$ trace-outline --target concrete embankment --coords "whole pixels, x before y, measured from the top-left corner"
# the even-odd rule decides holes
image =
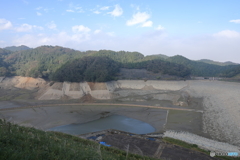
[[[61,99],[62,97],[67,96],[71,99],[78,99],[84,96],[85,95],[90,94],[93,98],[105,100],[103,99],[112,99],[114,96],[114,91],[118,89],[124,89],[147,90],[158,90],[175,91],[179,90],[187,86],[188,84],[187,82],[181,81],[171,81],[173,82],[164,81],[158,82],[160,81],[146,81],[146,82],[141,80],[137,81],[124,80],[120,80],[118,81],[114,81],[103,83],[91,83],[87,82],[79,83],[70,83],[66,82],[60,83],[59,82],[55,83],[42,94],[39,98],[39,100]]]

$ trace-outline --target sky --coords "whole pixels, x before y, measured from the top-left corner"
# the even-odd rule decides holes
[[[229,61],[240,63],[240,0],[200,0],[196,1],[182,0],[96,0],[90,0],[86,1],[80,0],[43,0],[39,1],[33,0],[0,0],[0,47],[26,45],[33,48],[44,45],[61,46],[78,50],[97,50],[104,49],[118,51],[122,50],[127,51],[136,51],[146,55],[163,54],[168,56],[181,55],[193,60],[205,59],[209,59],[222,62]]]

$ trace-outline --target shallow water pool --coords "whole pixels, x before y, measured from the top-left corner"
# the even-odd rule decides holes
[[[150,124],[131,118],[126,117],[124,116],[116,115],[112,115],[105,118],[101,118],[97,120],[81,124],[72,124],[61,126],[55,127],[48,130],[51,131],[56,131],[70,134],[75,135],[83,134],[93,132],[110,129],[115,129],[119,130],[133,133],[138,134],[145,134],[150,133],[155,131],[155,128],[150,125]]]

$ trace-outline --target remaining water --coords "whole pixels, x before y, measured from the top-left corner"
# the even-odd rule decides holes
[[[93,121],[81,124],[72,124],[61,126],[55,127],[48,130],[52,131],[56,131],[70,134],[75,135],[83,134],[93,132],[109,129],[115,129],[128,132],[139,134],[143,134],[150,133],[155,131],[155,128],[150,125],[147,123],[134,119],[123,116],[117,115],[111,115],[111,116]]]

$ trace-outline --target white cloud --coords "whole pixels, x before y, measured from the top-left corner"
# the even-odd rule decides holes
[[[82,7],[76,6],[75,9],[79,12],[83,12],[83,11]]]
[[[164,30],[165,28],[163,26],[159,25],[158,26],[156,29],[157,30]]]
[[[236,23],[240,23],[240,19],[235,19],[237,20],[231,20],[228,22]]]
[[[0,32],[2,30],[6,30],[11,28],[12,27],[12,23],[9,21],[5,19],[0,19]]]
[[[107,49],[114,50],[137,51],[145,55],[162,53],[171,56],[178,54],[194,60],[203,59],[210,59],[223,62],[226,61],[240,62],[239,55],[240,45],[240,36],[237,38],[226,38],[226,36],[204,35],[205,36],[187,37],[172,37],[168,35],[164,30],[152,30],[148,32],[143,34],[130,37],[129,36],[123,37],[119,37],[112,32],[104,32],[99,29],[92,32],[84,32],[86,27],[77,27],[77,32],[68,33],[66,32],[54,33],[49,35],[45,34],[35,34],[33,33],[22,36],[16,36],[12,44],[10,45],[20,45],[24,44],[30,47],[35,47],[43,45],[57,45],[69,47],[74,49],[87,50],[92,50]],[[226,35],[227,32],[218,32],[222,35]],[[230,32],[236,34],[235,31]]]
[[[81,32],[82,32],[86,33],[91,31],[91,29],[82,25],[77,25],[72,27],[72,31],[76,33]]]
[[[148,13],[144,12],[137,12],[137,13],[133,15],[131,19],[126,22],[127,25],[130,26],[138,24],[143,23],[143,24],[147,22],[147,21],[150,17],[150,15]],[[149,21],[148,23],[150,23]]]
[[[224,30],[219,32],[215,34],[214,33],[214,37],[220,37],[231,38],[235,38],[240,37],[240,33],[236,31],[230,30]]]
[[[37,7],[36,10],[41,10],[43,8],[41,7]]]
[[[53,8],[44,8],[40,6],[40,7],[35,8],[36,11],[37,9],[37,14],[38,16],[43,15],[40,13],[43,12],[48,13],[49,11],[53,11],[55,9]],[[40,11],[41,11],[41,12],[40,12]]]
[[[103,6],[105,7],[101,7],[100,10],[107,10],[111,7],[107,6]]]
[[[45,11],[47,13],[52,10],[55,10],[52,8],[48,9],[50,8],[44,8],[43,11]]]
[[[85,11],[81,8],[83,7],[81,7],[77,4],[70,3],[69,5],[69,9],[65,10],[68,12],[74,12],[81,13]]]
[[[115,33],[113,32],[107,32],[107,35],[113,37],[115,36]]]
[[[140,9],[141,8],[137,5],[133,4],[129,5],[136,10],[139,11]]]
[[[69,12],[76,12],[74,10],[68,9],[68,10],[65,11]]]
[[[13,45],[22,45],[22,44],[26,45],[30,47],[36,47],[44,45],[54,45],[67,46],[73,48],[77,48],[73,46],[78,46],[84,42],[87,41],[89,41],[91,38],[89,34],[83,34],[79,33],[73,34],[69,34],[65,32],[58,32],[60,33],[50,35],[42,34],[27,34],[20,37],[16,37],[13,41]]]
[[[42,30],[44,30],[44,28],[40,26],[33,25],[33,29]]]
[[[42,13],[38,12],[36,12],[39,17],[40,15],[41,17]]]
[[[29,4],[29,2],[25,0],[22,0],[23,3],[28,4]]]
[[[49,36],[48,38],[46,35],[40,34],[36,35],[30,34],[26,34],[26,35],[19,37],[17,37],[17,38],[13,40],[13,44],[16,45],[22,45],[22,44],[32,47],[37,47],[42,45],[46,45],[49,44],[49,45],[52,43],[48,43],[51,41]]]
[[[99,29],[97,30],[96,31],[95,29],[94,34],[97,34],[101,32],[101,30]]]
[[[45,25],[50,29],[56,29],[57,25],[53,22],[55,21],[52,21],[49,23]]]
[[[19,27],[18,27],[14,29],[18,32],[29,32],[33,30],[34,29],[43,30],[43,27],[37,26],[35,25],[23,24]]]
[[[142,26],[143,27],[152,27],[153,22],[151,21],[147,21],[143,23]]]
[[[112,12],[108,12],[108,14],[110,14],[115,17],[121,16],[123,13],[123,9],[117,4],[116,6],[115,4],[115,8]]]
[[[98,14],[102,13],[100,12],[97,10],[98,11],[94,11],[93,13]]]
[[[26,24],[22,24],[21,26],[16,28],[15,30],[18,32],[27,32],[31,31],[33,27],[31,26],[33,25]]]
[[[0,44],[4,44],[6,42],[1,40],[0,39]]]

